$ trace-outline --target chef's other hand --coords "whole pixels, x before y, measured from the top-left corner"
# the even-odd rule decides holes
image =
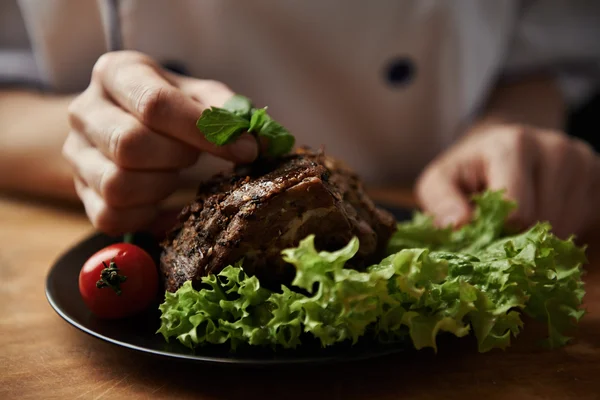
[[[479,131],[468,135],[431,163],[418,179],[416,189],[418,200],[425,211],[433,215],[438,225],[443,226],[451,225],[458,226],[469,221],[472,208],[469,202],[470,195],[483,190],[505,190],[506,197],[518,203],[518,209],[510,216],[509,223],[514,228],[525,228],[538,221],[550,221],[557,236],[566,237],[573,234],[581,234],[597,221],[600,212],[598,190],[600,178],[600,159],[590,146],[579,140],[570,138],[562,133],[541,130],[525,126],[507,125],[496,125],[483,128]]]
[[[167,72],[145,54],[129,51],[106,53],[100,57],[94,67],[89,87],[72,102],[69,111],[70,133],[63,147],[63,154],[76,170],[75,186],[91,221],[97,229],[115,235],[150,227],[159,215],[158,203],[177,189],[180,170],[195,164],[201,152],[207,152],[232,162],[252,162],[259,153],[255,141],[251,136],[242,136],[236,142],[224,147],[215,147],[196,129],[196,122],[204,109],[210,106],[220,106],[234,93],[221,82],[188,78]]]

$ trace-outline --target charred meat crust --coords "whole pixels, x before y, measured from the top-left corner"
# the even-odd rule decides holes
[[[282,283],[290,284],[295,270],[281,259],[281,250],[296,245],[309,234],[315,234],[315,244],[319,250],[335,250],[345,245],[354,235],[360,239],[360,251],[351,261],[352,267],[361,268],[378,260],[395,228],[395,221],[392,215],[376,207],[365,193],[357,176],[339,161],[305,149],[284,158],[257,166],[238,168],[234,172],[220,174],[200,186],[195,200],[180,212],[179,221],[162,244],[161,267],[166,290],[175,292],[187,279],[197,283],[201,277],[219,271],[243,258],[245,272],[258,276],[264,285],[276,288]]]

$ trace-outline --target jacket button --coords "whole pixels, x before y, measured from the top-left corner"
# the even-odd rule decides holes
[[[416,67],[412,60],[406,57],[399,57],[391,60],[387,65],[384,72],[385,78],[389,85],[397,87],[409,84],[414,79],[416,72]]]

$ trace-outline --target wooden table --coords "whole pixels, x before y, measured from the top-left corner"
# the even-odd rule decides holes
[[[426,351],[394,356],[374,361],[321,368],[264,370],[207,367],[186,363],[177,363],[124,350],[88,336],[67,324],[48,305],[44,293],[44,281],[48,269],[60,254],[93,231],[81,211],[0,197],[0,399],[142,399],[146,398],[211,399],[223,398],[298,399],[325,398],[329,400],[355,398],[382,399],[600,399],[600,245],[600,233],[588,238],[590,265],[588,266],[586,303],[589,313],[582,322],[575,342],[561,350],[547,351],[534,347],[536,327],[525,330],[508,351],[477,354],[470,340],[461,340],[450,346],[442,347],[437,356]],[[407,192],[378,192],[385,200],[408,201]]]

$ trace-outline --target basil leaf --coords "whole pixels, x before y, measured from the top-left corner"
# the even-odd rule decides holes
[[[253,110],[248,132],[256,132],[258,135],[269,139],[269,145],[267,151],[270,156],[276,157],[288,153],[293,147],[295,140],[293,136],[282,126],[271,118],[266,112],[266,108]]]
[[[205,136],[208,141],[218,146],[228,144],[234,141],[245,131],[267,138],[269,142],[267,152],[268,156],[277,157],[285,154],[292,150],[295,143],[295,139],[288,130],[271,118],[266,112],[266,108],[258,109],[253,108],[250,99],[240,95],[235,95],[224,104],[223,108],[213,107],[204,111],[197,123],[197,127]]]
[[[257,135],[269,138],[269,143],[267,153],[272,156],[276,157],[288,153],[293,147],[295,143],[295,138],[282,126],[267,115],[267,120],[262,126]]]
[[[232,112],[237,115],[249,118],[251,113],[252,105],[251,101],[247,97],[240,95],[236,94],[228,100],[225,103],[223,107],[224,109]]]
[[[249,132],[260,132],[260,131],[267,120],[270,120],[270,117],[266,113],[266,109],[259,109],[257,110],[253,110],[248,131]]]
[[[245,118],[236,114],[231,111],[216,107],[212,107],[203,111],[200,118],[197,122],[197,127],[204,135],[208,141],[218,146],[229,144],[239,137],[249,126],[249,121]]]

